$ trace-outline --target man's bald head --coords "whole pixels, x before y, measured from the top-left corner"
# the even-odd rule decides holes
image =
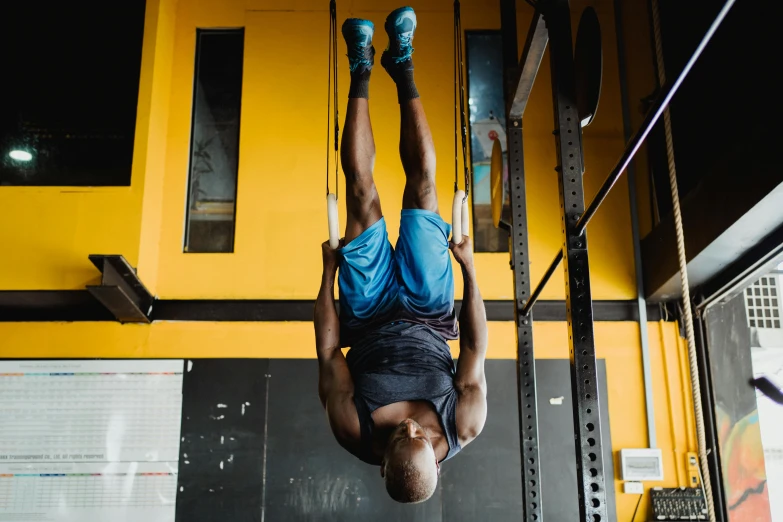
[[[381,467],[381,475],[384,477],[387,491],[392,499],[402,503],[417,503],[425,501],[431,497],[437,487],[439,471],[439,465],[434,450],[425,430],[417,423],[411,419],[406,419],[390,435],[383,461]]]

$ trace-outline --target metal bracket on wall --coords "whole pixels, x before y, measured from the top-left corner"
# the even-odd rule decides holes
[[[102,274],[101,285],[87,285],[87,290],[112,313],[117,320],[122,323],[149,323],[154,298],[137,276],[136,271],[122,255],[89,255],[90,260]]]

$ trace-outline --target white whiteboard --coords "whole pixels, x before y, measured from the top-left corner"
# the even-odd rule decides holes
[[[183,360],[38,360],[34,361],[0,361],[0,520],[7,522],[51,521],[56,522],[174,522],[175,515],[182,400]]]

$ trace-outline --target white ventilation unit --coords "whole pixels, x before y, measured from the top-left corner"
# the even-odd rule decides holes
[[[745,289],[745,305],[747,314],[748,326],[758,328],[781,329],[781,324],[780,291],[778,283],[778,277],[775,275],[768,275],[760,278],[753,284]]]

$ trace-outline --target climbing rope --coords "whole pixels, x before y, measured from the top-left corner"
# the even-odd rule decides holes
[[[678,255],[679,269],[682,291],[683,311],[689,357],[691,381],[696,422],[698,450],[701,470],[702,486],[710,522],[715,522],[716,520],[706,449],[706,435],[700,388],[700,381],[696,351],[687,266],[682,219],[678,191],[670,112],[667,106],[663,114],[669,179],[672,196]],[[659,10],[657,0],[651,0],[657,70],[659,84],[663,86],[666,82],[665,67],[663,55]]]

